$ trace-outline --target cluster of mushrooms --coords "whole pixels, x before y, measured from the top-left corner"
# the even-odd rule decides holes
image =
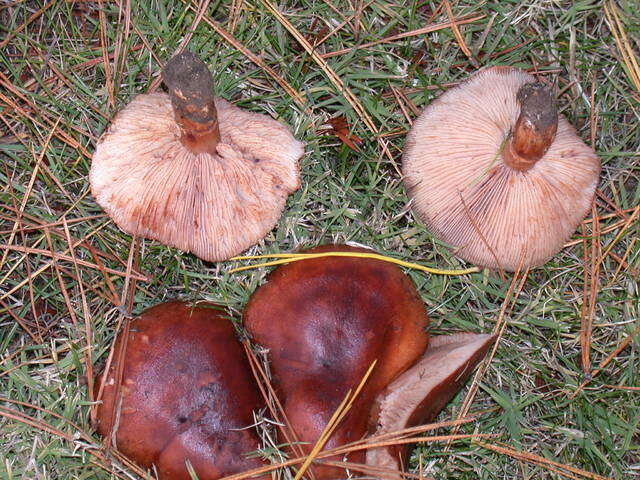
[[[372,258],[326,256],[279,266],[252,295],[243,312],[242,325],[256,346],[269,351],[271,380],[292,437],[288,452],[309,454],[348,391],[356,387],[376,363],[349,413],[330,435],[326,448],[340,447],[368,436],[392,432],[432,420],[459,389],[496,339],[490,335],[464,333],[430,338],[425,307],[411,280],[395,265]],[[510,271],[541,265],[560,249],[590,208],[599,174],[599,159],[557,110],[552,89],[516,68],[485,68],[432,102],[412,125],[403,156],[403,179],[417,214],[437,238],[453,249],[454,255],[480,266]],[[162,74],[168,93],[141,94],[119,113],[98,142],[90,172],[91,189],[96,199],[122,230],[191,252],[207,261],[221,261],[238,254],[263,238],[276,225],[289,195],[300,186],[298,162],[305,150],[285,126],[265,115],[246,112],[213,95],[212,76],[203,62],[187,51],[169,60]],[[175,301],[158,305],[139,315],[116,338],[113,360],[95,382],[99,404],[97,430],[118,450],[145,468],[154,468],[160,480],[190,479],[189,464],[201,480],[211,480],[263,466],[254,415],[266,405],[230,316],[222,306],[206,303],[189,304]],[[348,472],[331,460],[346,460],[353,471],[362,463],[379,478],[400,478],[407,448],[395,446],[353,451],[344,457],[314,461],[311,474],[319,480],[345,478]],[[308,252],[368,252],[344,245],[324,245]]]
[[[326,448],[340,447],[371,434],[390,433],[431,420],[461,386],[495,339],[491,335],[469,334],[429,337],[425,330],[429,322],[425,308],[411,280],[394,264],[368,258],[325,257],[283,265],[270,274],[268,281],[253,293],[243,313],[244,327],[258,345],[270,351],[272,382],[294,439],[308,455],[349,390],[357,386],[375,360],[376,365],[349,412],[330,437]],[[190,479],[185,461],[189,460],[200,480],[211,480],[260,467],[262,461],[254,455],[260,445],[252,414],[265,406],[228,312],[218,305],[169,302],[148,309],[117,337],[114,360],[95,386],[103,395],[98,412],[98,432],[114,442],[119,451],[146,468],[156,467],[159,480]],[[348,461],[380,472],[380,478],[399,478],[407,450],[380,447],[348,454]],[[312,468],[314,478],[327,480],[347,477],[344,469],[319,463]],[[329,245],[310,250],[314,252],[331,251],[368,251],[347,246]]]

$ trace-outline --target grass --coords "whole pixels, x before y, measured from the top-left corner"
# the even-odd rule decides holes
[[[208,299],[228,306],[238,317],[251,292],[264,280],[268,268],[231,274],[232,263],[211,264],[152,241],[134,241],[108,219],[90,196],[87,177],[95,142],[116,112],[138,93],[159,87],[159,67],[181,46],[199,53],[215,72],[218,94],[245,108],[268,114],[290,125],[307,147],[302,163],[303,185],[290,199],[278,225],[250,254],[288,252],[326,242],[357,242],[406,260],[447,268],[466,268],[413,217],[397,171],[405,134],[419,110],[478,66],[511,65],[537,72],[558,84],[560,108],[601,158],[603,168],[594,209],[575,234],[570,245],[543,267],[518,276],[486,272],[446,278],[408,270],[428,307],[434,333],[503,331],[493,358],[444,411],[438,420],[454,419],[465,412],[480,414],[474,422],[438,433],[493,433],[490,439],[430,443],[414,449],[411,468],[434,478],[479,479],[640,478],[640,291],[640,223],[637,216],[640,197],[640,95],[630,55],[640,58],[640,17],[634,0],[614,4],[598,2],[506,1],[397,2],[355,0],[282,2],[277,8],[265,0],[236,0],[232,2],[144,0],[137,2],[3,2],[0,6],[0,377],[0,474],[3,478],[76,479],[136,478],[135,471],[106,456],[90,426],[90,377],[106,359],[116,328],[122,318],[169,298]],[[337,133],[327,122],[342,116]],[[354,139],[355,152],[338,136]],[[455,30],[449,27],[450,17],[461,19]],[[429,34],[414,31],[437,24]],[[613,34],[616,11],[620,23]]]

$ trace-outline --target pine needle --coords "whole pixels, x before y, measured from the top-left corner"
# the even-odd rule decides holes
[[[361,391],[372,372],[378,360],[375,360],[370,366],[353,394],[351,390],[348,391],[345,397],[338,407],[325,427],[314,447],[307,457],[294,478],[294,480],[300,480],[310,465],[320,452],[335,430],[335,429],[350,409]]]
[[[618,13],[618,9],[613,1],[608,2],[610,3],[604,5],[604,11],[611,30],[614,36],[615,42],[626,67],[627,75],[639,93],[640,91],[640,67],[634,53],[630,42],[626,34],[625,30]]]

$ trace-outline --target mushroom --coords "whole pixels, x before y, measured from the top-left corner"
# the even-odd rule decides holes
[[[585,216],[592,202],[600,171],[600,162],[594,151],[579,138],[575,130],[562,115],[558,115],[554,96],[550,89],[525,72],[514,68],[494,67],[479,71],[457,87],[450,89],[429,105],[414,123],[407,139],[403,157],[404,182],[417,214],[438,239],[453,247],[456,255],[478,265],[511,271],[540,265],[557,253]]]
[[[494,335],[465,333],[459,333],[451,335],[430,337],[429,347],[417,363],[387,386],[376,398],[370,418],[370,430],[375,430],[376,436],[427,423],[433,420],[450,399],[460,390],[476,365],[480,362],[495,339]],[[406,463],[408,452],[407,445],[393,446],[367,449],[366,464],[392,472],[401,470],[401,466]],[[386,478],[399,478],[392,473],[384,476]]]
[[[310,452],[331,417],[349,390],[357,386],[374,360],[378,362],[349,413],[338,426],[326,444],[328,449],[361,439],[368,432],[381,431],[433,417],[456,391],[493,340],[491,336],[479,335],[438,339],[430,349],[427,331],[428,319],[425,307],[412,282],[397,266],[380,260],[348,257],[323,257],[292,263],[278,268],[270,274],[268,281],[253,293],[243,313],[245,327],[257,343],[269,349],[273,383],[291,427],[306,453]],[[374,465],[382,458],[385,468],[390,466],[388,457],[398,460],[393,452],[386,457],[378,452],[376,459],[360,451],[349,454],[349,461]],[[317,480],[345,477],[343,469],[317,464],[312,471]],[[345,246],[328,245],[308,251],[314,253],[330,251],[365,252],[370,250]],[[396,383],[405,393],[392,397]],[[397,461],[390,471],[398,471],[401,465]],[[413,391],[407,382],[415,384]]]
[[[261,460],[246,456],[260,447],[257,435],[249,427],[254,423],[253,411],[262,407],[261,398],[243,349],[237,340],[233,326],[221,308],[210,304],[189,305],[181,302],[169,302],[152,307],[131,322],[129,328],[116,339],[114,360],[102,381],[96,381],[96,390],[103,389],[102,403],[98,408],[97,431],[116,446],[119,451],[143,467],[150,468],[155,465],[159,480],[187,480],[191,478],[186,465],[187,459],[201,480],[212,480],[261,466]]]
[[[287,127],[265,115],[243,111],[224,100],[213,96],[213,79],[205,64],[192,53],[184,52],[172,58],[166,65],[162,74],[169,93],[140,94],[115,117],[111,125],[99,140],[93,157],[90,174],[91,190],[97,201],[121,229],[128,233],[157,240],[165,244],[190,252],[208,261],[225,260],[259,241],[272,229],[279,219],[288,195],[299,188],[300,181],[297,161],[303,154],[303,144],[293,138]]]

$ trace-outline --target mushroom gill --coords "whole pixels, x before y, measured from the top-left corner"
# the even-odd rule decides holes
[[[192,253],[208,261],[224,260],[244,250],[264,237],[277,223],[289,194],[296,190],[300,183],[297,160],[303,155],[303,145],[292,136],[287,127],[265,115],[244,111],[213,95],[213,82],[206,65],[191,53],[186,52],[173,58],[166,66],[162,75],[170,93],[140,94],[116,116],[108,129],[99,140],[93,157],[90,174],[91,190],[97,201],[121,229],[128,233],[156,240]]]
[[[463,385],[475,366],[479,363],[495,340],[494,336],[485,334],[459,333],[446,336],[431,336],[428,348],[418,362],[392,382],[379,394],[372,409],[370,420],[370,430],[379,436],[430,422]],[[367,465],[393,472],[400,471],[402,465],[406,465],[408,450],[407,445],[368,449],[366,459]],[[384,478],[400,478],[400,475],[391,473]]]
[[[478,265],[511,271],[541,265],[560,250],[589,209],[598,180],[601,163],[592,148],[586,145],[563,116],[557,114],[554,96],[532,76],[516,68],[494,67],[482,70],[443,94],[429,105],[414,123],[407,139],[403,157],[404,182],[416,212],[435,236],[453,248],[456,255]]]

